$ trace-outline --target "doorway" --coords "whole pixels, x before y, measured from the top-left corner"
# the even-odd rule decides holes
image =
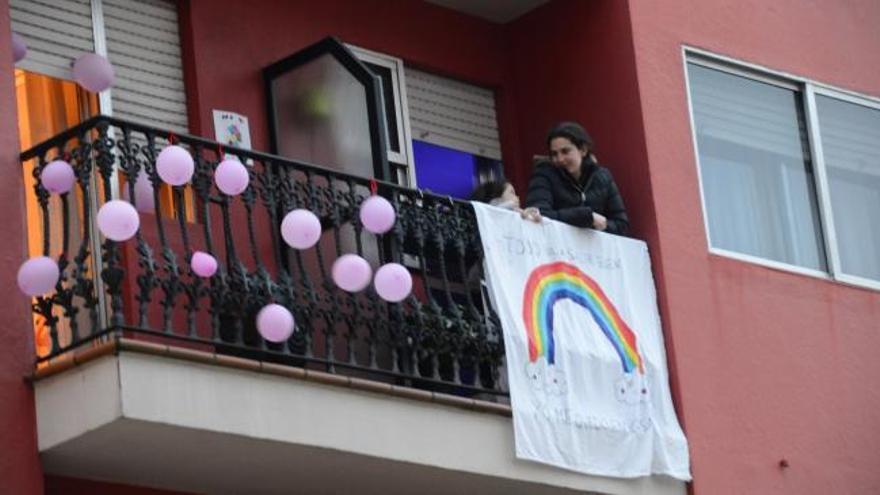
[[[25,150],[56,135],[98,113],[98,97],[83,90],[73,82],[23,70],[15,69],[15,85],[18,115],[20,149]],[[64,248],[60,243],[64,220],[61,206],[50,203],[63,201],[56,195],[50,197],[46,208],[41,205],[35,189],[37,179],[34,174],[36,158],[22,164],[23,183],[25,188],[25,202],[27,225],[28,257],[44,255],[57,258]],[[52,337],[49,324],[42,315],[33,314],[35,351],[38,357],[48,355],[52,349]],[[68,226],[74,231],[81,229],[82,210],[84,206],[80,189],[75,187],[69,195]],[[56,327],[58,339],[69,338],[69,326],[62,317]],[[49,232],[48,241],[44,240],[44,215],[48,216],[47,221]],[[72,236],[72,244],[82,242],[81,236]],[[79,250],[79,245],[68,246],[69,251]]]

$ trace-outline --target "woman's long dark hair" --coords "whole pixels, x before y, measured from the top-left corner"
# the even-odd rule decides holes
[[[552,140],[559,137],[566,138],[579,148],[583,148],[589,153],[593,151],[594,143],[591,137],[580,124],[573,122],[561,122],[552,128],[548,133],[546,141],[548,149]]]

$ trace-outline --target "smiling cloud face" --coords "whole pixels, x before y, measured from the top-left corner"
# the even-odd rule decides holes
[[[525,363],[525,370],[529,385],[534,391],[540,391],[544,390],[546,365],[544,359],[539,359],[538,361]]]
[[[615,383],[615,395],[619,401],[632,405],[647,401],[648,393],[644,376],[636,373],[628,373]]]
[[[543,392],[549,395],[564,395],[567,390],[567,382],[564,371],[556,366],[548,365],[544,359],[540,359],[534,362],[527,363],[525,367],[525,371],[530,388],[534,391],[539,392]]]
[[[567,390],[567,383],[565,374],[562,370],[555,366],[548,366],[544,375],[544,389],[547,394],[554,395],[564,395]]]

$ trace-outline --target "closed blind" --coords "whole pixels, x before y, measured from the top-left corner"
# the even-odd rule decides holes
[[[880,154],[877,147],[880,142],[880,110],[820,95],[816,98],[825,162],[831,168],[843,169],[880,178]]]
[[[496,115],[494,94],[491,90],[407,68],[405,72],[407,96],[412,138],[434,144],[498,160],[502,159]]]
[[[103,0],[103,8],[108,56],[116,72],[116,82],[112,90],[113,110],[114,116],[155,126],[181,133],[188,133],[188,125],[176,6],[173,2],[161,0]]]
[[[166,0],[101,0],[108,58],[114,66],[116,80],[111,92],[114,116],[156,126],[179,133],[188,133],[188,125],[176,3]],[[25,39],[28,46],[28,56],[17,65],[22,69],[68,80],[72,78],[71,69],[73,61],[83,54],[95,52],[91,0],[11,0],[10,9],[13,30]]]
[[[12,30],[24,39],[28,47],[27,57],[16,65],[22,69],[64,79],[71,79],[71,67],[74,60],[84,53],[94,52],[93,30],[90,0],[10,0],[10,11]]]
[[[709,137],[798,159],[809,159],[809,152],[805,120],[798,92],[691,63],[688,66],[692,104],[699,137]]]

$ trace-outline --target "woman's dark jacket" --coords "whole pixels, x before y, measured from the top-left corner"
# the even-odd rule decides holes
[[[583,162],[580,180],[575,180],[567,171],[547,161],[538,162],[529,183],[525,205],[538,208],[543,216],[579,227],[593,227],[592,213],[595,212],[608,218],[606,232],[621,235],[627,232],[629,224],[623,200],[609,170],[586,159]]]

